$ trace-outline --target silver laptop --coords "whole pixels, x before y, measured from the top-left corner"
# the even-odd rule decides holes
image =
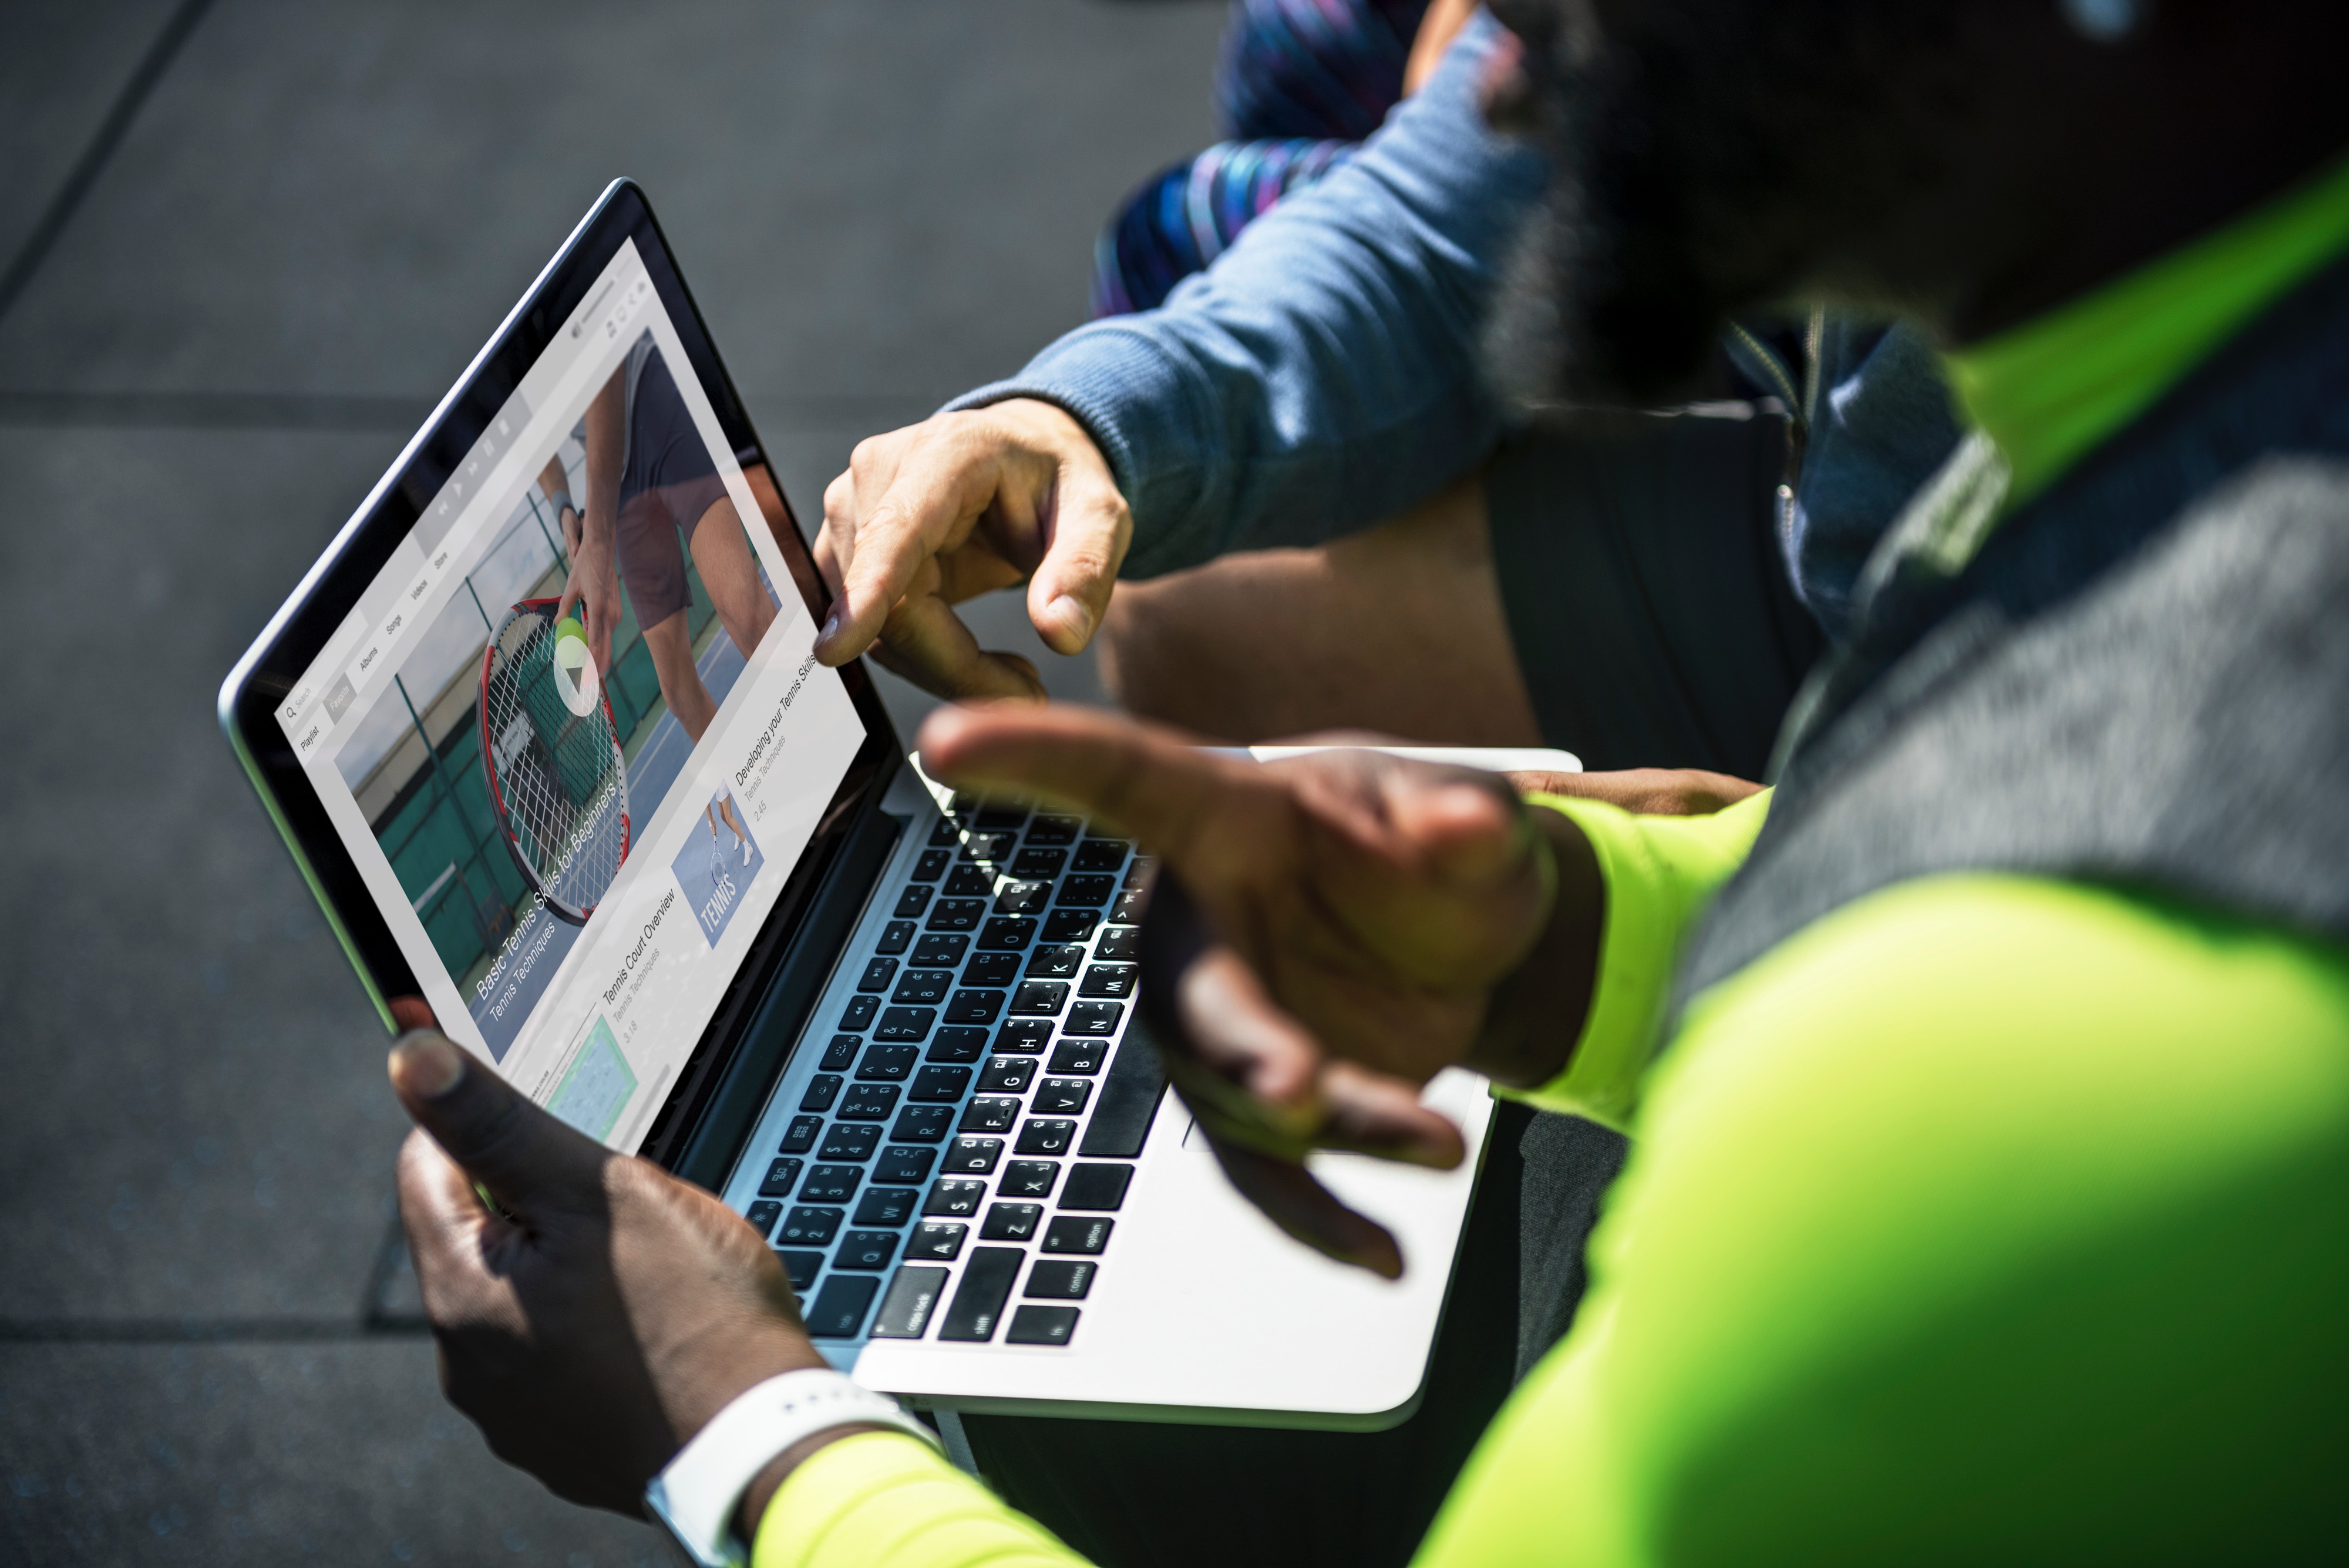
[[[1397,1422],[1416,1405],[1491,1113],[1481,1081],[1447,1074],[1428,1093],[1465,1130],[1471,1158],[1446,1174],[1332,1155],[1318,1169],[1336,1190],[1397,1232],[1409,1269],[1396,1284],[1327,1262],[1287,1239],[1234,1193],[1164,1080],[1136,1014],[1136,938],[1151,867],[1136,847],[1059,813],[950,796],[910,764],[861,665],[827,670],[810,653],[827,597],[792,513],[640,191],[620,181],[596,204],[227,679],[221,722],[385,1020],[388,997],[421,995],[452,1037],[572,1126],[719,1191],[779,1252],[817,1344],[860,1380],[925,1408],[1368,1428]],[[1492,766],[1573,767],[1563,753],[1444,754]]]

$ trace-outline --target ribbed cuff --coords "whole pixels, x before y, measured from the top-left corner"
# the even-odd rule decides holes
[[[794,1469],[775,1494],[761,1521],[752,1555],[753,1568],[962,1568],[984,1563],[993,1568],[1071,1568],[1081,1561],[1037,1523],[1016,1512],[918,1439],[899,1434],[880,1431],[848,1437],[824,1446]]]
[[[1640,1084],[1656,1050],[1682,943],[1713,895],[1741,866],[1766,816],[1770,794],[1766,791],[1716,814],[1693,817],[1635,815],[1606,803],[1559,795],[1532,794],[1530,803],[1564,814],[1584,833],[1598,860],[1606,892],[1599,955],[1588,1012],[1564,1073],[1535,1089],[1495,1091],[1546,1109],[1582,1116],[1614,1127],[1626,1128],[1637,1106]]]

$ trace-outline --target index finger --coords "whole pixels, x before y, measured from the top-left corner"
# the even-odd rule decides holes
[[[878,636],[888,613],[907,590],[925,560],[935,554],[959,524],[976,519],[994,493],[997,465],[987,460],[975,461],[959,443],[933,441],[920,444],[897,469],[873,510],[856,523],[854,545],[833,609],[817,640],[818,654],[826,663],[842,663],[865,650]]]
[[[1173,859],[1182,860],[1196,846],[1199,832],[1220,802],[1270,795],[1278,787],[1249,762],[1218,755],[1174,732],[1102,711],[1072,707],[992,706],[937,709],[924,724],[916,740],[924,769],[940,781],[978,794],[1012,794],[1047,799],[1145,842]]]

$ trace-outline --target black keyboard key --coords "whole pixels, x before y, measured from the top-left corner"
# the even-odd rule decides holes
[[[853,1065],[857,1053],[864,1044],[863,1036],[854,1034],[835,1034],[829,1043],[818,1066],[826,1073],[843,1073]]]
[[[872,1159],[875,1147],[881,1147],[881,1129],[864,1122],[835,1122],[824,1137],[824,1143],[814,1151],[816,1159]]]
[[[861,992],[878,992],[886,991],[898,967],[898,960],[886,956],[871,959],[858,982],[857,990]]]
[[[1035,915],[1042,912],[1050,900],[1051,886],[1048,881],[1008,881],[997,895],[993,911],[998,915]]]
[[[943,892],[949,897],[989,898],[995,895],[995,872],[990,868],[968,864],[957,866],[946,883]]]
[[[1114,1211],[1120,1208],[1135,1168],[1128,1165],[1080,1163],[1072,1166],[1057,1207],[1063,1210]]]
[[[876,1041],[895,1043],[917,1043],[926,1038],[936,1019],[936,1010],[930,1008],[893,1006],[885,1011],[873,1032]]]
[[[1042,1220],[1043,1208],[1041,1204],[1020,1202],[998,1202],[989,1207],[981,1231],[981,1240],[1028,1241],[1033,1240]]]
[[[946,1284],[949,1271],[943,1268],[908,1264],[898,1269],[875,1316],[870,1337],[876,1339],[920,1339]]]
[[[927,929],[968,932],[978,928],[987,908],[986,900],[971,898],[942,898],[928,919]]]
[[[1063,908],[1054,909],[1043,923],[1042,940],[1052,943],[1081,943],[1089,938],[1100,919],[1099,912],[1092,909]]]
[[[1017,1095],[1026,1091],[1037,1065],[1035,1059],[1011,1056],[993,1057],[980,1076],[979,1087],[982,1092]]]
[[[803,1294],[822,1268],[823,1258],[823,1251],[777,1249],[777,1255],[785,1269],[794,1292]]]
[[[960,962],[970,939],[965,936],[950,934],[929,934],[922,937],[915,949],[910,961],[914,966],[923,968],[951,968]]]
[[[1030,807],[1016,804],[999,804],[988,805],[980,810],[976,820],[976,826],[982,830],[1015,830],[1024,824],[1030,814]]]
[[[926,882],[935,881],[952,861],[952,850],[941,848],[929,848],[923,851],[911,876],[915,880]]]
[[[885,925],[881,938],[876,946],[876,951],[885,954],[903,954],[916,933],[916,926],[911,919],[895,919]]]
[[[1096,947],[1095,957],[1106,961],[1130,961],[1138,959],[1140,934],[1139,928],[1114,926],[1103,929]]]
[[[956,990],[947,1008],[946,1016],[949,1023],[962,1024],[992,1024],[1004,1001],[1004,993],[999,990]]]
[[[868,1275],[843,1275],[836,1272],[829,1277],[804,1315],[808,1334],[814,1338],[854,1338],[879,1289],[879,1278]]]
[[[885,1270],[894,1260],[898,1238],[894,1231],[852,1230],[846,1233],[833,1257],[833,1268],[864,1272]]]
[[[1064,1023],[1064,1033],[1073,1035],[1107,1036],[1115,1033],[1123,1007],[1123,1002],[1094,1001],[1079,1002],[1072,1006]]]
[[[975,1136],[957,1136],[947,1147],[942,1168],[945,1172],[957,1176],[989,1175],[994,1171],[1003,1151],[1003,1139],[996,1137]]]
[[[853,1223],[861,1227],[901,1227],[913,1217],[922,1194],[915,1189],[874,1186],[866,1189],[854,1212]]]
[[[1042,1251],[1050,1253],[1099,1254],[1102,1250],[1115,1222],[1107,1217],[1075,1214],[1056,1216],[1046,1229]]]
[[[803,1200],[821,1203],[844,1203],[853,1198],[861,1181],[863,1171],[855,1165],[819,1164],[811,1168],[800,1194]]]
[[[844,1032],[861,1032],[868,1028],[880,1008],[881,998],[868,994],[859,994],[852,998],[842,1015],[837,1027]]]
[[[958,1256],[968,1230],[967,1225],[955,1221],[926,1220],[917,1227],[907,1243],[906,1256],[949,1262]]]
[[[1015,1152],[1023,1155],[1060,1156],[1070,1153],[1076,1137],[1076,1122],[1062,1118],[1031,1118],[1021,1127]]]
[[[1030,956],[1026,971],[1030,978],[1062,980],[1073,980],[1084,964],[1086,955],[1083,946],[1071,944],[1040,945]]]
[[[1011,876],[1021,880],[1050,881],[1059,877],[1066,859],[1066,850],[1031,846],[1020,854],[1011,866]]]
[[[933,889],[927,886],[912,884],[904,888],[893,910],[894,917],[905,919],[918,919],[923,913],[933,897]]]
[[[917,1184],[926,1180],[935,1159],[935,1151],[927,1147],[897,1146],[884,1148],[874,1168],[874,1179],[877,1182],[898,1184]],[[904,1135],[893,1132],[893,1137]]]
[[[882,1130],[879,1127],[867,1124],[835,1123],[828,1131],[818,1151],[818,1158],[833,1161],[863,1161],[870,1158],[880,1143]]]
[[[1047,815],[1037,816],[1029,830],[1027,841],[1030,846],[1065,846],[1074,841],[1082,826],[1081,819],[1072,816]]]
[[[1023,981],[1013,996],[1011,1011],[1015,1015],[1047,1016],[1058,1014],[1066,1002],[1069,988],[1066,982],[1048,981]]]
[[[923,1211],[925,1215],[967,1218],[976,1214],[986,1195],[987,1188],[983,1181],[957,1179],[943,1179],[933,1185],[925,1201]]]
[[[1017,1099],[981,1097],[975,1098],[967,1106],[957,1125],[960,1132],[999,1132],[1009,1130],[1019,1119],[1020,1104]]]
[[[877,1044],[868,1048],[857,1070],[857,1078],[864,1081],[898,1082],[906,1079],[913,1071],[919,1054],[914,1046],[885,1044]]]
[[[1058,1176],[1059,1167],[1054,1161],[1044,1159],[1014,1159],[1007,1168],[998,1189],[999,1196],[1020,1199],[1040,1199],[1050,1196]]]
[[[1090,1262],[1040,1259],[1031,1267],[1023,1296],[1031,1299],[1065,1300],[1081,1300],[1086,1297],[1098,1265]]]
[[[911,1101],[926,1103],[951,1103],[960,1100],[969,1085],[972,1072],[968,1066],[924,1065],[916,1075],[908,1096]]]
[[[1073,875],[1063,880],[1057,900],[1062,906],[1076,906],[1096,909],[1107,903],[1116,891],[1116,877],[1108,875],[1077,876]]]
[[[820,1248],[830,1245],[843,1218],[843,1210],[835,1208],[795,1207],[790,1211],[775,1239],[779,1245]]]
[[[986,1051],[988,1032],[984,1027],[968,1026],[946,1026],[936,1031],[924,1059],[935,1063],[967,1064],[977,1062]]]
[[[960,857],[965,861],[999,862],[1008,857],[1018,836],[1016,833],[997,831],[993,832],[974,832],[965,840]]]
[[[1026,947],[1037,930],[1037,920],[1023,917],[999,916],[987,919],[978,940],[978,945],[983,950],[1019,950]]]
[[[1148,892],[1147,888],[1130,888],[1119,895],[1107,918],[1111,923],[1134,925],[1141,921],[1146,909]]]
[[[812,1149],[822,1130],[823,1119],[816,1116],[796,1116],[789,1125],[779,1152],[789,1154],[803,1154]]]
[[[1063,1038],[1055,1047],[1049,1063],[1049,1070],[1054,1074],[1091,1075],[1099,1071],[1107,1047],[1106,1043],[1092,1039]]]
[[[1146,1028],[1146,1020],[1139,1016],[1130,1026],[1104,1078],[1099,1097],[1079,1151],[1083,1157],[1132,1158],[1140,1155],[1164,1094],[1165,1080],[1160,1059]]]
[[[1081,873],[1114,872],[1123,865],[1129,847],[1125,841],[1112,839],[1088,839],[1077,850],[1071,864],[1071,870]]]
[[[782,1212],[782,1206],[780,1202],[760,1201],[750,1205],[745,1216],[746,1220],[765,1239]]]
[[[820,1075],[812,1079],[799,1107],[802,1112],[822,1112],[829,1109],[836,1099],[843,1082],[840,1076]]]
[[[799,1158],[781,1158],[773,1160],[761,1185],[760,1193],[761,1197],[778,1199],[790,1196],[804,1163]]]
[[[890,1135],[893,1140],[913,1143],[934,1143],[942,1141],[951,1127],[954,1112],[948,1105],[908,1105],[901,1111]]]
[[[1017,981],[1021,962],[1016,953],[983,952],[973,957],[962,972],[961,981],[964,986],[1007,988]]]
[[[1155,857],[1147,854],[1136,857],[1126,871],[1124,885],[1129,888],[1138,886],[1150,877],[1156,869],[1158,862]]]
[[[1006,1344],[1062,1346],[1069,1343],[1081,1314],[1079,1308],[1066,1306],[1022,1305],[1015,1311],[1006,1334]]]
[[[1092,1085],[1083,1079],[1047,1077],[1039,1089],[1031,1108],[1040,1115],[1073,1115],[1081,1113],[1090,1096]]]
[[[1138,974],[1138,965],[1128,963],[1096,963],[1088,968],[1078,994],[1083,998],[1125,999],[1132,997]]]
[[[878,1122],[887,1120],[895,1108],[900,1088],[893,1084],[857,1083],[851,1085],[839,1108],[838,1115],[844,1121]]]
[[[908,969],[898,983],[889,1001],[901,1005],[935,1006],[943,1002],[955,978],[950,970]]]
[[[983,1342],[991,1339],[1025,1255],[1017,1248],[978,1247],[973,1250],[942,1324],[939,1336],[942,1341]]]
[[[931,846],[943,846],[950,848],[959,843],[962,827],[952,816],[943,817],[934,827],[928,842]]]
[[[1007,1023],[997,1032],[993,1049],[999,1053],[1034,1054],[1040,1053],[1051,1038],[1053,1024],[1050,1020],[1013,1020]]]

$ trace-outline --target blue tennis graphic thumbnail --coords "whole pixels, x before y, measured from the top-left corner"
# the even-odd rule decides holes
[[[730,922],[752,880],[763,865],[763,857],[749,831],[746,817],[729,787],[721,786],[706,805],[699,820],[672,865],[672,871],[706,940],[714,947]]]

